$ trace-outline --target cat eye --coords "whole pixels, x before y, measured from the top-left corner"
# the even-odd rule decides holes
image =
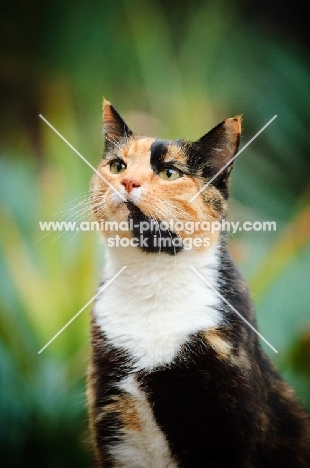
[[[110,169],[112,173],[117,174],[121,173],[122,172],[126,169],[126,167],[125,163],[119,160],[117,160],[110,163]]]
[[[174,180],[178,178],[182,177],[183,173],[177,169],[171,168],[166,168],[158,173],[159,177],[160,177],[165,180],[170,180],[168,181]]]

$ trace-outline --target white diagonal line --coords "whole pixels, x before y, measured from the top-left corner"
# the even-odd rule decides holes
[[[190,199],[190,202],[194,201],[198,196],[206,187],[212,183],[215,178],[233,162],[250,144],[256,139],[258,135],[264,131],[272,122],[277,116],[278,115],[274,115],[274,117],[267,122],[261,129],[261,130],[254,135],[243,148],[239,150],[235,156],[218,171],[201,189]]]
[[[73,317],[68,321],[66,325],[59,330],[53,337],[38,353],[39,354],[46,348],[74,321],[87,307],[90,303],[94,301],[95,298],[115,280],[117,276],[119,276],[122,272],[127,266],[125,266],[120,270],[119,270],[117,274],[112,278],[104,284],[104,286],[98,290],[98,291]]]
[[[248,320],[244,318],[242,314],[229,303],[212,285],[209,281],[207,281],[193,266],[189,267],[217,294],[240,318],[261,338],[275,353],[279,353],[278,352],[268,341],[264,336],[259,333],[256,329]]]
[[[55,128],[52,124],[40,114],[39,115],[39,116],[56,134],[74,151],[91,169],[115,192],[125,201],[127,201],[124,197],[119,191],[115,189],[111,183],[103,177],[97,169],[80,153],[79,153],[73,145],[57,130]]]

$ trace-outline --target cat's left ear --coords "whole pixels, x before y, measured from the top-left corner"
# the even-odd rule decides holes
[[[197,143],[208,159],[208,164],[212,169],[213,175],[217,174],[227,163],[228,165],[218,177],[218,181],[225,182],[228,178],[232,168],[232,163],[228,164],[238,151],[241,129],[241,116],[235,116],[237,117],[226,119],[220,123],[209,132],[199,139]]]
[[[132,132],[119,114],[110,102],[105,99],[103,101],[103,121],[104,129],[106,144],[106,150],[114,146],[117,146],[121,139],[126,138],[132,135]]]

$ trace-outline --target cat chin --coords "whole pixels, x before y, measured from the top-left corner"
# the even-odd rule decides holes
[[[107,247],[112,248],[134,248],[146,253],[163,254],[174,256],[183,251],[203,252],[207,251],[217,238],[212,240],[204,235],[199,237],[194,233],[179,232],[171,229],[171,225],[163,223],[161,219],[157,219],[147,216],[135,203],[129,202],[122,202],[118,208],[114,211],[113,215],[102,221],[102,233]]]
[[[178,235],[169,229],[161,229],[160,224],[161,220],[157,220],[146,215],[143,212],[137,205],[129,201],[127,204],[129,212],[128,218],[131,230],[134,238],[137,239],[137,247],[145,252],[152,253],[157,253],[162,252],[171,255],[175,255],[184,248],[182,240],[180,239]]]

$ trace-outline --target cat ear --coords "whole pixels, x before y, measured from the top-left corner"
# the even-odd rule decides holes
[[[128,127],[124,121],[116,110],[111,104],[110,102],[105,99],[103,101],[103,121],[104,129],[106,144],[107,149],[117,145],[122,138],[126,138],[132,135],[132,131]]]
[[[229,163],[233,157],[234,157],[238,150],[241,131],[241,116],[237,116],[235,117],[224,120],[201,138],[197,142],[208,159],[208,166],[212,169],[213,175],[217,174],[223,167],[227,166],[216,178],[215,183],[224,182],[226,181],[232,169],[233,162]]]

